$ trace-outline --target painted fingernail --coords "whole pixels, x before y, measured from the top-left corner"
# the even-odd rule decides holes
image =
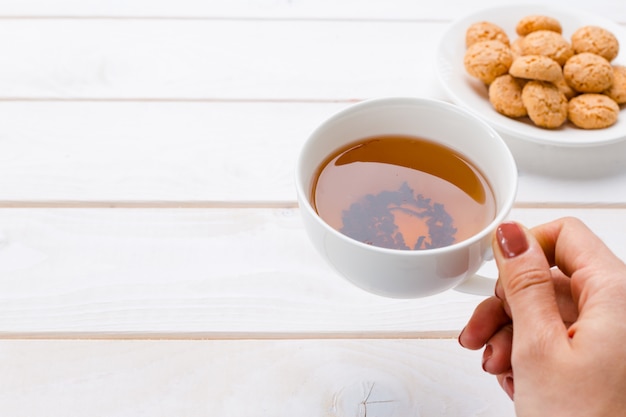
[[[528,248],[528,244],[523,230],[517,223],[511,222],[503,223],[496,229],[496,239],[503,255],[507,258],[513,258],[525,252]]]
[[[487,367],[487,363],[491,358],[493,354],[493,347],[489,344],[487,344],[483,353],[482,363],[482,367],[485,372],[488,372]]]

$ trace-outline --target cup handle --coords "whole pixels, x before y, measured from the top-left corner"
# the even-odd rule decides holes
[[[482,296],[490,296],[494,295],[495,291],[495,287],[496,279],[477,274],[475,274],[464,281],[460,284],[453,288],[457,291],[464,293]]]
[[[474,295],[485,296],[491,296],[495,294],[495,288],[497,273],[497,267],[495,273],[496,277],[489,277],[485,275],[478,274],[474,274],[458,285],[454,289],[460,292]],[[491,249],[489,249],[485,256],[486,265],[489,267],[488,273],[494,272],[491,268],[495,268],[495,263]],[[490,265],[486,264],[494,263]]]

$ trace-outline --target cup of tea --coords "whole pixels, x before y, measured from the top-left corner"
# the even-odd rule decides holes
[[[517,170],[514,158],[500,135],[485,122],[460,107],[441,101],[424,98],[394,97],[367,100],[347,107],[325,121],[313,131],[304,144],[297,161],[295,182],[299,206],[305,229],[314,247],[338,273],[357,286],[371,293],[394,298],[413,298],[429,296],[454,288],[467,292],[488,295],[493,293],[495,279],[476,275],[481,266],[492,257],[491,243],[494,230],[509,214],[514,202],[517,188]]]

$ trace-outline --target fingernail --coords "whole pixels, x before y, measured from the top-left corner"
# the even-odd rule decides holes
[[[528,248],[528,244],[523,230],[517,223],[511,222],[503,223],[496,229],[496,239],[503,255],[507,258],[513,258],[525,252]]]
[[[486,372],[488,372],[487,367],[486,368],[487,363],[491,358],[493,354],[493,347],[489,344],[487,344],[483,353],[482,365],[482,369]]]
[[[514,397],[514,381],[512,377],[508,375],[503,381],[502,386],[504,390],[511,399],[512,401]]]

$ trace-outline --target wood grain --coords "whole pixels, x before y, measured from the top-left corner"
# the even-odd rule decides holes
[[[344,280],[327,266],[308,241],[296,209],[3,209],[0,216],[0,337],[9,338],[196,338],[236,338],[250,336],[258,338],[354,338],[369,337],[414,338],[440,336],[453,337],[462,329],[481,297],[453,291],[417,300],[395,300],[368,294]],[[624,209],[571,209],[567,214],[578,216],[590,225],[622,259],[626,259]],[[561,216],[563,209],[515,209],[511,217],[532,226]],[[490,262],[482,272],[495,277],[494,265]]]
[[[500,0],[475,0],[470,3],[462,0],[449,0],[437,2],[416,2],[409,0],[372,0],[365,2],[357,0],[241,0],[219,1],[181,0],[174,2],[166,0],[138,0],[130,2],[103,2],[96,0],[61,0],[53,2],[42,2],[38,0],[5,0],[0,5],[0,14],[11,16],[36,17],[53,17],[58,16],[83,17],[87,16],[104,17],[197,18],[240,18],[328,19],[368,20],[375,19],[410,20],[422,21],[431,19],[447,21],[458,18],[482,8],[502,5]],[[584,10],[626,23],[626,12],[619,1],[611,0],[599,0],[592,4],[584,0],[569,0],[566,5]]]
[[[87,415],[116,416],[183,416],[288,417],[299,415],[344,417],[387,416],[513,416],[513,406],[493,377],[480,370],[480,353],[463,350],[455,340],[372,340],[197,341],[0,341],[0,406],[15,416],[81,417]]]
[[[0,207],[40,206],[107,207],[123,206],[166,207],[193,206],[212,207],[244,205],[261,207],[267,204],[295,207],[294,171],[300,147],[317,124],[351,103],[285,102],[0,102]],[[520,175],[517,203],[526,207],[539,206],[566,207],[626,204],[626,142],[598,148],[555,148],[509,139],[508,143],[518,163]]]
[[[11,38],[12,42],[0,43],[0,54],[12,65],[0,67],[0,99],[137,99],[300,100],[352,100],[385,95],[416,95],[441,96],[439,84],[427,81],[435,79],[434,56],[438,37],[445,28],[444,24],[427,22],[420,24],[374,21],[224,20],[197,21],[172,20],[8,19],[0,27],[0,37]]]

